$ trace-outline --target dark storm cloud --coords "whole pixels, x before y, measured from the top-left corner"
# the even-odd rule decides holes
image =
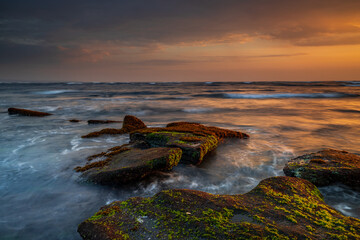
[[[26,63],[31,63],[35,62],[44,63],[54,63],[58,61],[59,55],[59,51],[56,47],[48,46],[35,45],[23,44],[17,44],[13,42],[5,41],[0,41],[0,64]]]
[[[26,0],[19,1],[15,0],[10,1],[0,0],[0,33],[1,47],[0,62],[19,59],[28,60],[38,54],[40,60],[49,56],[54,61],[73,55],[90,54],[100,54],[96,51],[83,51],[83,45],[96,44],[114,44],[121,47],[155,47],[159,44],[169,44],[190,43],[200,41],[211,41],[222,38],[230,34],[242,34],[246,37],[251,37],[286,40],[295,45],[317,46],[321,45],[360,44],[359,26],[337,24],[333,25],[326,22],[338,18],[357,16],[360,9],[360,1],[356,0],[301,1],[263,0],[254,1],[236,0],[195,0],[189,1],[143,0],[121,1],[109,0],[105,1],[85,0],[72,1]]]

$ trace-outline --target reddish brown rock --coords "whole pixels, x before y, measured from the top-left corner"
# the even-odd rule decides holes
[[[147,128],[147,126],[138,118],[134,116],[128,115],[126,115],[123,121],[123,124],[122,129],[129,132],[140,129]]]
[[[341,183],[350,186],[356,190],[360,190],[360,156],[343,151],[331,149],[327,149],[325,150],[300,156],[291,160],[285,165],[284,170],[285,175],[302,178],[307,180],[318,186],[324,186],[336,183]]]
[[[171,131],[184,132],[188,132],[192,133],[196,135],[211,135],[215,136],[220,140],[226,138],[249,138],[248,134],[237,131],[230,130],[212,126],[206,126],[198,123],[186,122],[172,122],[174,123],[169,123],[166,127],[167,130]]]
[[[86,138],[99,137],[99,136],[108,134],[109,135],[123,134],[128,133],[135,130],[139,129],[146,128],[146,126],[141,120],[134,116],[128,115],[126,115],[124,119],[122,128],[121,129],[109,128],[103,129],[99,131],[95,132],[92,132],[86,135],[82,136],[82,138]]]
[[[44,112],[34,111],[25,109],[15,108],[8,108],[8,114],[12,115],[16,115],[29,116],[42,117],[52,115],[52,114]]]

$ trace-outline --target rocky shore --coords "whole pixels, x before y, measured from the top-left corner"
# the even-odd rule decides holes
[[[289,160],[284,169],[284,173],[290,177],[273,177],[261,181],[258,186],[248,193],[240,195],[215,195],[194,190],[178,189],[162,191],[152,197],[147,198],[135,197],[125,201],[115,202],[103,207],[93,216],[81,223],[78,228],[78,232],[85,240],[102,239],[360,239],[360,219],[345,216],[325,203],[321,194],[315,185],[322,186],[337,183],[342,183],[357,189],[360,182],[360,157],[345,151],[327,149],[316,153],[308,154]],[[127,124],[125,118],[123,129],[106,129],[89,134],[83,137],[96,137],[106,134],[130,134],[130,143],[90,157],[90,160],[107,157],[101,161],[90,163],[78,168],[88,180],[103,184],[121,184],[140,180],[144,177],[157,171],[169,171],[178,164],[188,164],[199,165],[210,151],[214,150],[225,138],[248,138],[248,134],[214,127],[209,127],[197,123],[181,122],[171,123],[163,128],[149,128],[138,119],[131,117],[135,125]]]
[[[82,167],[76,167],[76,171],[83,172],[82,176],[90,181],[102,184],[117,185],[141,180],[145,177],[154,174],[158,171],[169,171],[179,163],[197,165],[201,164],[207,154],[215,149],[224,138],[249,138],[247,134],[235,131],[214,127],[210,127],[197,123],[181,122],[171,123],[162,128],[149,128],[139,119],[133,116],[125,116],[122,129],[105,129],[85,135],[84,138],[94,137],[98,137],[105,134],[130,134],[130,143],[110,149],[105,153],[100,153],[90,157],[88,163]],[[99,160],[90,163],[95,159]]]
[[[263,179],[253,190],[245,194],[231,195],[216,195],[199,191],[183,189],[164,190],[149,198],[136,197],[123,201],[116,201],[103,207],[91,217],[82,222],[78,227],[78,232],[84,240],[121,239],[360,239],[360,219],[348,217],[326,204],[317,187],[335,184],[344,184],[360,192],[360,156],[341,150],[325,149],[314,153],[306,154],[289,160],[283,170],[286,176]],[[92,138],[104,135],[129,134],[130,143],[111,148],[103,152],[88,157],[84,165],[75,168],[76,172],[81,172],[81,177],[89,182],[117,187],[127,184],[139,182],[150,176],[156,177],[157,173],[172,171],[179,164],[201,165],[210,152],[214,151],[227,138],[246,139],[250,137],[246,133],[189,122],[174,122],[158,128],[147,127],[139,118],[127,115],[123,121],[101,120],[88,120],[89,124],[123,123],[122,128],[107,128],[84,135],[82,138]],[[8,113],[12,115],[45,117],[52,114],[17,108],[9,108]],[[76,119],[71,119],[70,122],[81,122]]]

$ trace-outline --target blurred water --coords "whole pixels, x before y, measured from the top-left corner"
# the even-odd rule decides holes
[[[101,206],[115,200],[124,200],[133,196],[150,196],[163,189],[174,188],[190,188],[220,194],[236,194],[248,192],[262,179],[283,174],[282,169],[287,160],[295,156],[327,148],[341,149],[360,154],[360,119],[360,85],[355,82],[328,82],[304,83],[283,82],[279,83],[92,83],[77,84],[57,83],[48,84],[0,83],[0,186],[0,239],[81,239],[76,231],[78,224],[95,213]],[[88,156],[127,142],[128,136],[106,136],[94,139],[82,139],[81,135],[110,126],[120,128],[122,124],[102,125],[89,125],[84,121],[76,124],[66,121],[73,118],[83,120],[98,119],[121,120],[127,114],[138,116],[149,126],[162,126],[171,121],[193,121],[246,132],[252,136],[246,140],[229,140],[222,145],[199,167],[179,165],[171,172],[149,184],[141,183],[125,188],[104,187],[82,181],[72,168],[84,164]],[[360,218],[360,194],[340,185],[321,188],[327,202],[347,215]],[[36,118],[7,115],[8,107],[17,107],[49,112],[55,115],[43,118]]]

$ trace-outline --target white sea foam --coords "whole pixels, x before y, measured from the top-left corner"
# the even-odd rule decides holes
[[[72,85],[80,85],[85,83],[79,82],[69,82],[65,84]]]
[[[182,111],[188,113],[202,113],[211,112],[214,110],[210,108],[185,108],[187,109],[183,109]]]
[[[333,207],[337,209],[344,214],[349,216],[350,215],[351,217],[351,210],[353,209],[344,203],[341,203],[336,205]]]
[[[360,86],[360,81],[351,81],[353,82],[348,82],[351,84],[346,84],[346,86],[348,86],[355,87]]]
[[[74,90],[50,90],[48,91],[43,91],[37,92],[33,92],[34,94],[47,95],[59,94],[63,93],[72,92],[77,92]]]
[[[57,110],[61,107],[46,106],[39,108],[44,111],[51,111],[49,112]]]

